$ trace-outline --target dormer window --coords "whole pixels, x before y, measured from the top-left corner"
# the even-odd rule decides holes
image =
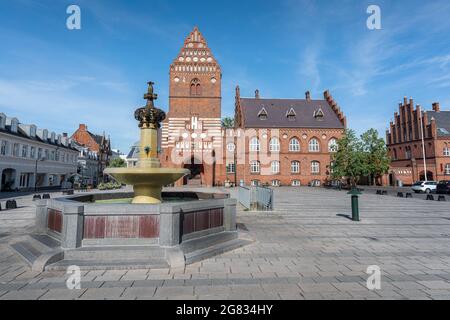
[[[324,114],[321,108],[322,107],[318,107],[320,108],[315,111],[314,110],[313,117],[317,120],[323,120],[324,116]]]
[[[289,108],[291,109],[286,113],[286,117],[287,117],[289,121],[294,121],[296,118],[296,114],[293,108]]]
[[[264,107],[259,111],[258,116],[258,118],[261,120],[267,120],[268,114]]]

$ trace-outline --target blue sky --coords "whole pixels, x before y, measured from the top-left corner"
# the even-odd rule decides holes
[[[222,114],[229,117],[234,112],[234,87],[240,84],[242,96],[252,96],[257,87],[263,97],[282,98],[303,98],[305,90],[310,90],[314,98],[321,98],[324,90],[329,89],[347,116],[349,125],[360,133],[371,127],[377,128],[383,137],[388,124],[404,96],[412,97],[424,107],[431,108],[431,102],[439,101],[443,109],[450,110],[450,1],[392,1],[335,1],[289,0],[271,1],[235,0],[221,1],[184,1],[54,0],[0,0],[0,111],[19,118],[23,123],[34,123],[58,132],[73,132],[80,123],[86,123],[92,132],[110,134],[114,147],[126,152],[131,144],[138,139],[138,130],[133,115],[134,108],[144,104],[142,98],[148,80],[154,81],[159,95],[158,106],[168,109],[168,77],[169,65],[179,52],[185,38],[195,25],[199,27],[222,67]],[[82,29],[71,31],[66,28],[66,7],[71,4],[80,5]],[[381,6],[382,30],[368,30],[366,9],[371,3]]]

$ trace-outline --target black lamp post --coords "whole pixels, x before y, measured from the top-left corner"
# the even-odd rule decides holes
[[[42,158],[37,158],[35,161],[35,172],[34,176],[35,178],[35,182],[34,191],[37,192],[37,170],[38,162],[40,161],[44,161],[46,160],[45,157],[40,157]]]

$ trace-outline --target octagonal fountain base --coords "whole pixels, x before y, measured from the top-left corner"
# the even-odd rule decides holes
[[[75,265],[87,270],[100,269],[130,269],[180,267],[246,245],[251,241],[240,236],[236,228],[236,200],[229,198],[228,194],[189,192],[162,192],[163,204],[130,204],[133,193],[93,193],[39,201],[36,206],[36,233],[14,239],[9,245],[26,260],[34,271],[51,270],[66,270],[67,266]]]

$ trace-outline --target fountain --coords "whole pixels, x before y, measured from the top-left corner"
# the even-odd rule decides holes
[[[191,172],[187,169],[179,168],[161,168],[161,164],[157,156],[158,151],[157,146],[157,131],[160,127],[160,123],[164,120],[166,116],[164,112],[154,106],[154,102],[157,98],[157,94],[154,93],[153,82],[148,82],[148,90],[144,97],[147,101],[146,107],[138,108],[135,112],[135,119],[139,121],[140,135],[140,149],[138,166],[134,168],[109,168],[105,170],[105,173],[113,177],[120,182],[129,185],[133,185],[134,195],[132,202],[134,204],[152,204],[161,203],[161,197],[162,187],[172,183]]]
[[[10,247],[24,259],[34,271],[53,270],[66,270],[68,266],[76,265],[85,270],[102,269],[170,268],[180,267],[248,244],[252,240],[239,236],[236,223],[236,200],[218,190],[211,192],[201,192],[193,190],[174,191],[170,189],[162,193],[162,187],[174,182],[190,172],[181,168],[162,168],[158,158],[157,141],[157,131],[166,114],[154,106],[154,101],[157,97],[153,90],[153,83],[149,81],[148,92],[143,96],[147,101],[146,107],[136,109],[135,114],[141,130],[139,166],[134,168],[110,168],[105,172],[119,181],[134,187],[134,192],[103,192],[83,193],[36,201],[36,220],[35,229],[32,234],[14,236],[9,242]],[[132,203],[122,200],[133,198]]]

